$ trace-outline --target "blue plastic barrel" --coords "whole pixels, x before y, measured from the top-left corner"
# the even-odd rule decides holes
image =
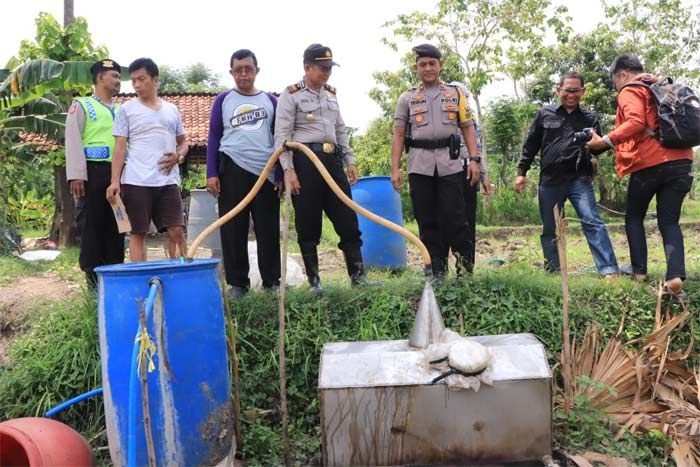
[[[365,266],[369,267],[398,269],[405,268],[407,264],[407,259],[405,239],[400,235],[362,216],[358,216],[359,220],[359,227],[362,233],[362,253]],[[403,227],[403,219],[400,195],[392,187],[389,176],[372,176],[360,178],[356,184],[351,188],[353,200],[366,209]]]
[[[148,374],[148,401],[157,465],[215,465],[235,450],[233,422],[223,306],[217,272],[218,259],[199,259],[191,262],[169,261],[129,263],[95,268],[98,275],[98,319],[106,424],[112,462],[118,466],[126,466],[128,457],[129,388],[132,349],[139,324],[139,312],[149,292],[149,281],[154,277],[160,279],[162,295],[157,298],[147,324],[148,333],[156,349],[153,359],[156,369]],[[138,390],[137,419],[134,441],[137,465],[149,465],[140,394]]]

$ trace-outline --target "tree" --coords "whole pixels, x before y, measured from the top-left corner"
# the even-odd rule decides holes
[[[584,78],[586,91],[581,104],[598,113],[604,133],[612,128],[616,103],[616,92],[609,76],[609,66],[615,57],[624,52],[632,52],[638,54],[649,71],[700,84],[700,7],[689,3],[685,8],[680,0],[624,0],[613,5],[604,1],[606,19],[591,32],[570,37],[544,49],[540,65],[526,89],[528,99],[541,105],[555,100],[554,90],[557,78],[567,71],[578,71]],[[624,206],[626,190],[624,184],[615,174],[614,159],[609,152],[600,157],[597,181],[601,203],[617,208]]]
[[[164,65],[160,67],[160,81],[159,92],[164,93],[203,92],[220,92],[226,89],[222,86],[217,75],[203,63],[196,63],[180,69]]]
[[[680,0],[619,0],[613,3],[603,0],[607,21],[613,30],[618,31],[618,41],[621,51],[635,53],[641,57],[647,69],[655,73],[694,81],[696,85],[700,83],[700,11],[697,2],[684,2]]]
[[[53,112],[54,120],[64,118],[65,111],[74,95],[83,95],[90,92],[92,82],[89,70],[90,63],[109,55],[106,47],[93,45],[86,20],[79,16],[63,28],[50,14],[41,12],[35,22],[37,26],[35,41],[21,41],[17,56],[10,59],[5,68],[19,70],[25,73],[36,68],[24,66],[32,61],[47,59],[63,63],[60,77],[43,82],[37,81],[36,87],[28,87],[25,91],[37,95],[23,103],[16,95],[13,113],[19,111],[23,116],[43,115],[42,111],[50,104],[54,110],[61,109]],[[58,160],[54,168],[54,191],[55,209],[51,232],[51,237],[62,246],[76,243],[76,238],[72,229],[74,213],[73,199],[69,192],[64,168],[65,160]],[[50,136],[60,144],[64,144],[62,127],[57,127],[56,132]],[[23,74],[15,74],[18,78]],[[42,120],[34,118],[34,122]],[[46,61],[40,62],[45,65]]]
[[[541,13],[547,11],[550,4],[549,0],[439,0],[435,13],[416,12],[399,15],[396,19],[384,25],[392,28],[393,35],[409,40],[421,38],[437,41],[443,50],[449,50],[460,58],[465,71],[465,79],[475,101],[478,117],[482,120],[481,94],[484,87],[492,81],[496,73],[501,70],[509,51],[519,47],[538,43],[544,32],[545,15]],[[486,136],[487,131],[483,131],[481,135],[483,151],[487,151]],[[396,49],[395,43],[385,39],[386,43]]]
[[[54,194],[50,183],[51,177],[50,172],[43,172],[42,167],[53,167],[54,154],[42,155],[35,154],[19,138],[19,132],[24,131],[46,135],[52,139],[59,139],[63,134],[65,115],[63,106],[52,90],[70,88],[72,84],[92,82],[88,69],[90,64],[85,62],[61,62],[40,59],[28,61],[11,72],[7,70],[0,71],[0,148],[0,199],[6,201],[0,204],[0,223],[7,218],[6,206],[13,198],[20,199],[25,191],[32,191],[42,198],[47,194]],[[63,159],[63,150],[58,153]]]
[[[489,157],[490,172],[494,172],[494,168],[497,168],[498,176],[498,182],[504,187],[509,185],[509,172],[518,158],[519,151],[524,137],[524,133],[537,110],[534,104],[517,99],[509,98],[501,98],[489,104],[485,119],[485,125],[488,135],[489,146],[494,154],[497,150],[500,157],[497,164],[493,158]]]

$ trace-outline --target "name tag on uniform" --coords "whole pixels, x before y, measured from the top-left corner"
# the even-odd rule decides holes
[[[444,94],[442,98],[441,96],[441,104],[457,104],[458,102],[458,98],[456,97],[451,97],[452,95],[451,93],[449,96],[445,95]]]

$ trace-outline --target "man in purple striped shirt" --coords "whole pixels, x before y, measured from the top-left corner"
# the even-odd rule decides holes
[[[235,82],[235,88],[218,95],[213,104],[211,112],[207,150],[207,190],[218,199],[219,214],[223,216],[242,200],[253,187],[274,149],[273,139],[274,115],[277,101],[273,95],[259,90],[255,87],[255,79],[259,70],[255,54],[246,48],[233,53],[230,62],[230,72]],[[258,249],[258,264],[264,289],[278,287],[280,278],[279,216],[279,199],[273,171],[252,202],[232,220],[221,227],[222,251],[227,283],[232,286],[228,294],[234,298],[239,298],[247,292],[250,286],[248,253],[247,248],[248,243],[249,219],[252,214]]]

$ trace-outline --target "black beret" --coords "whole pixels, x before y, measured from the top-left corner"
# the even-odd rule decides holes
[[[100,60],[96,62],[91,66],[90,71],[93,76],[95,76],[99,73],[107,71],[111,71],[113,70],[119,72],[121,75],[121,68],[119,64],[115,61],[107,58],[107,59]]]
[[[442,57],[440,50],[436,47],[430,44],[425,43],[414,47],[411,50],[417,54],[417,58],[426,57],[434,58],[439,59]]]
[[[326,67],[331,67],[338,64],[334,62],[332,52],[330,48],[319,44],[311,44],[304,52],[303,58],[304,64],[315,64]]]

